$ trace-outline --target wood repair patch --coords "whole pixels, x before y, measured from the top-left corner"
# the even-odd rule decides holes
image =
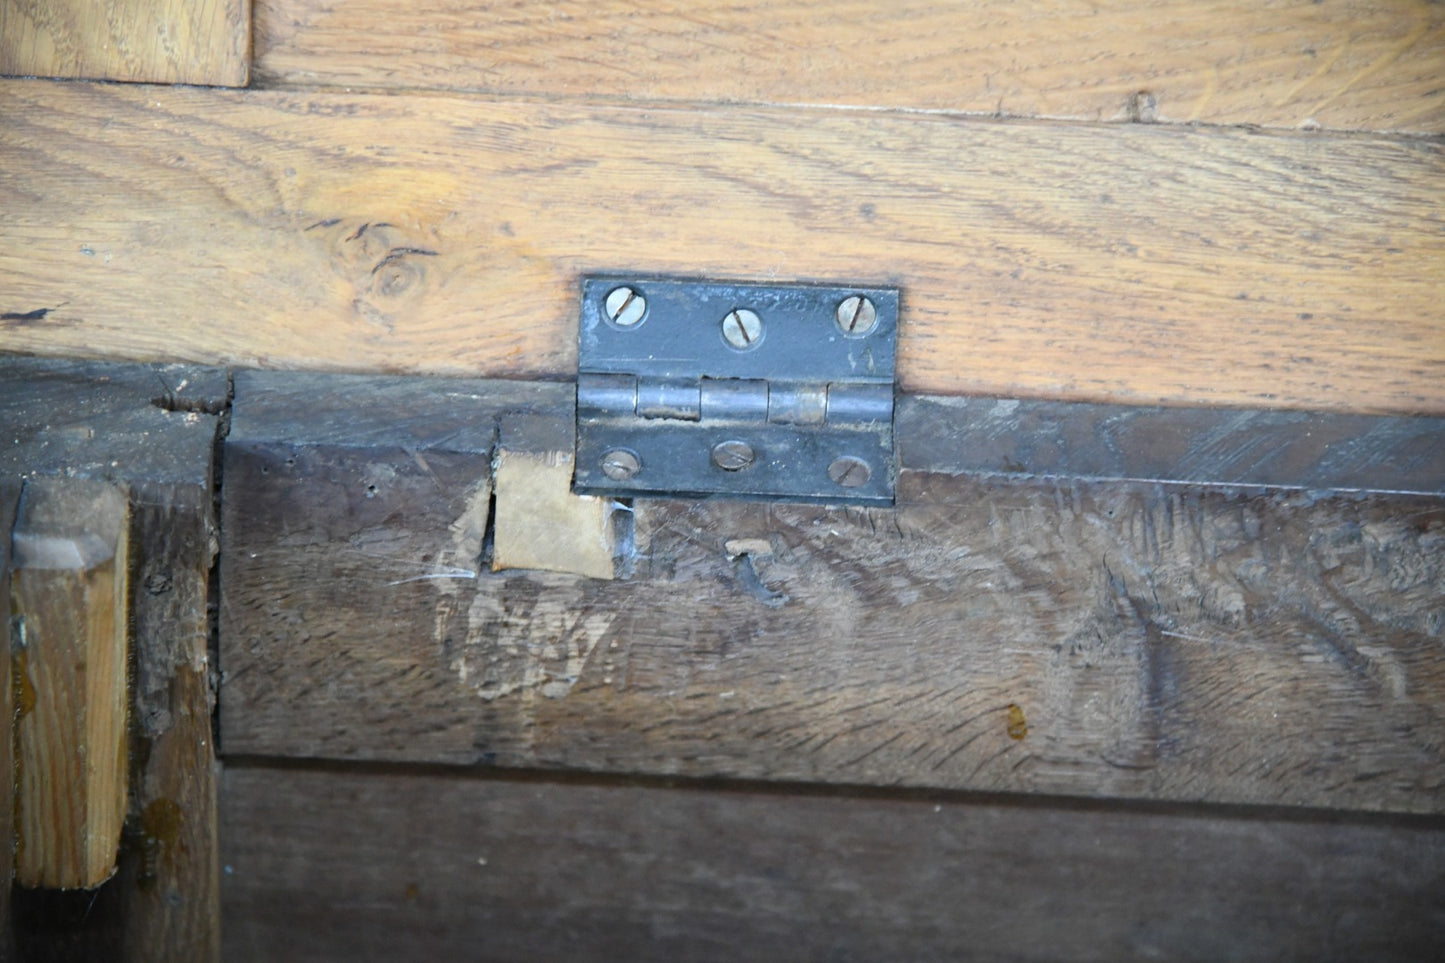
[[[569,451],[519,452],[503,448],[499,453],[495,475],[496,508],[493,571],[528,569],[577,574],[600,579],[614,578],[614,542],[610,499],[572,494],[571,487],[573,457]]]

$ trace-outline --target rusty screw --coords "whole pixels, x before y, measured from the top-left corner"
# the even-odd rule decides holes
[[[606,297],[605,308],[608,318],[619,327],[633,327],[641,321],[646,311],[646,299],[630,287],[622,286],[611,291]]]
[[[626,481],[638,474],[641,468],[640,460],[634,453],[625,449],[614,449],[605,453],[601,461],[601,470],[605,476],[614,481]]]
[[[843,456],[833,460],[828,469],[828,475],[832,481],[842,487],[849,488],[859,487],[867,483],[871,477],[871,469],[867,462],[854,456]]]
[[[751,466],[756,461],[756,454],[753,448],[745,442],[738,440],[727,440],[716,445],[712,450],[712,459],[717,466],[725,471],[734,472],[743,470]]]
[[[726,315],[722,321],[722,333],[728,344],[739,350],[746,350],[756,346],[762,335],[762,321],[756,313],[746,308],[737,308]]]
[[[869,298],[857,295],[852,295],[840,302],[836,311],[836,319],[839,329],[846,335],[853,337],[861,337],[869,333],[877,323],[877,308]]]

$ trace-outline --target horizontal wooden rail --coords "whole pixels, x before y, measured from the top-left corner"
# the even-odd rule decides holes
[[[1100,4],[1074,0],[890,0],[559,0],[423,0],[411,4],[390,0],[256,0],[256,74],[263,84],[455,88],[534,96],[851,105],[1096,120],[1168,121],[1435,132],[1445,129],[1445,12],[1436,4],[1398,0],[1363,7],[1345,0],[1265,4],[1243,0],[1129,0]]]
[[[1435,826],[1208,812],[1177,813],[925,798],[769,793],[478,779],[426,770],[329,767],[320,771],[262,766],[226,769],[222,805],[227,961],[469,959],[480,948],[497,960],[639,961],[984,959],[1129,960],[1421,959],[1433,955],[1445,931],[1439,879],[1445,863],[1445,835]]]
[[[597,270],[756,278],[888,280],[904,290],[898,368],[909,391],[1415,413],[1445,413],[1445,147],[1431,139],[1261,133],[1242,130],[999,122],[873,112],[565,106],[421,95],[255,92],[11,81],[0,86],[0,349],[134,359],[446,374],[569,377],[574,370],[579,276]]]
[[[0,4],[0,74],[140,82],[243,86],[247,83],[251,43],[251,0],[7,0]]]
[[[897,509],[636,499],[630,545],[618,541],[622,579],[575,550],[548,531],[549,563],[504,559],[503,531],[538,511],[596,541],[598,512],[561,513],[550,500],[487,496],[497,453],[561,446],[550,463],[568,471],[572,398],[569,385],[246,373],[239,375],[224,468],[221,594],[222,726],[227,753],[698,776],[1440,813],[1445,764],[1435,722],[1445,705],[1439,607],[1445,576],[1437,560],[1444,525],[1441,422],[1401,458],[1431,472],[1425,495],[1349,495],[1033,479],[1028,470],[1060,447],[1079,460],[1090,444],[1130,446],[1151,436],[1114,421],[1094,438],[1073,430],[1001,451],[992,477],[954,468],[955,447],[975,459],[1011,406],[906,405],[897,429],[902,455]],[[1270,456],[1238,419],[1175,458],[1192,467],[1240,450],[1253,470]],[[1339,467],[1343,444],[1313,455],[1299,448],[1279,460],[1303,473],[1314,456]],[[1379,430],[1360,452],[1378,471]]]

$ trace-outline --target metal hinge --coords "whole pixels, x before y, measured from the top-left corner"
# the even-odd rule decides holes
[[[583,281],[577,393],[577,443],[574,488],[581,493],[697,497],[710,495],[891,505],[896,475],[893,430],[895,350],[899,295],[893,288],[761,284],[608,276]]]

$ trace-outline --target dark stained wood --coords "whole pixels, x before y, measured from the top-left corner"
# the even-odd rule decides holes
[[[117,874],[96,892],[75,895],[46,890],[17,890],[15,918],[21,960],[213,960],[219,958],[218,866],[215,833],[215,774],[210,720],[214,703],[210,642],[210,580],[215,543],[211,464],[218,424],[230,394],[227,372],[183,366],[121,366],[35,359],[0,358],[0,422],[7,430],[0,451],[0,487],[21,476],[63,474],[123,483],[130,491],[132,556],[132,691],[130,703],[131,791]]]
[[[484,765],[1417,812],[1445,811],[1445,654],[1445,507],[1439,498],[991,480],[904,466],[897,510],[706,502],[637,501],[633,579],[612,582],[556,573],[494,572],[457,553],[456,525],[471,509],[465,494],[489,468],[488,436],[509,424],[504,411],[538,404],[536,389],[481,382],[439,383],[432,402],[386,412],[386,380],[374,392],[361,380],[287,379],[260,375],[240,379],[226,461],[221,636],[226,753]],[[427,418],[457,397],[472,398],[465,438]],[[359,443],[344,444],[344,422],[329,412],[355,410]],[[323,444],[307,443],[312,398]]]
[[[436,959],[697,961],[706,960],[1413,960],[1433,957],[1445,936],[1445,833],[1438,826],[1298,818],[1010,805],[953,798],[903,799],[480,780],[404,768],[389,772],[227,767],[223,777],[224,910],[227,960],[283,961]]]
[[[220,959],[219,864],[217,834],[215,753],[212,730],[215,679],[211,659],[210,576],[217,545],[208,460],[198,466],[198,485],[140,484],[134,491],[138,567],[132,608],[137,642],[134,671],[133,734],[138,763],[133,771],[126,856],[120,869],[127,877],[125,909],[127,956],[135,961],[199,961]]]
[[[10,594],[8,590],[0,590],[0,640],[6,648],[0,652],[0,961],[14,958],[14,930],[10,904],[10,894],[14,871],[14,815],[16,776],[14,748],[14,699],[11,665],[8,648],[11,643]],[[22,486],[18,480],[0,477],[0,534],[11,531],[15,518]],[[8,586],[10,575],[10,538],[0,535],[0,587]]]

